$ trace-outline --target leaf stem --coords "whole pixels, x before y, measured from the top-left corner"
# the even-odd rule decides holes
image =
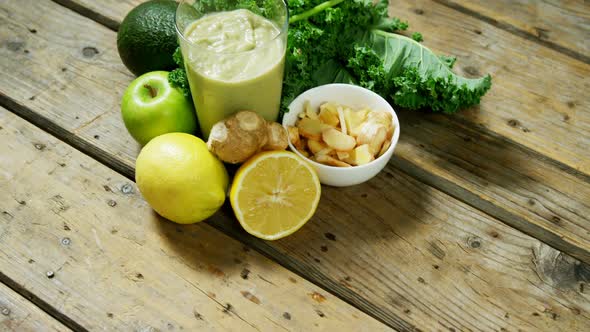
[[[330,0],[322,3],[309,10],[306,11],[300,14],[295,15],[290,18],[289,23],[290,24],[291,24],[298,21],[306,19],[312,16],[317,14],[326,9],[337,5],[344,1],[345,0]]]

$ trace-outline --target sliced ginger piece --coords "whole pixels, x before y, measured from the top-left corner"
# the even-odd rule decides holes
[[[328,155],[320,154],[322,155],[317,155],[315,156],[315,160],[320,163],[325,164],[330,166],[343,167],[351,167],[351,165],[345,162],[339,160]]]
[[[367,120],[369,121],[373,121],[378,122],[386,126],[388,126],[392,124],[392,117],[391,113],[387,112],[376,111],[372,111],[368,113]]]
[[[302,152],[305,151],[306,151],[307,145],[307,139],[303,137],[299,137],[301,138],[295,143],[293,143],[293,144],[297,150]]]
[[[392,142],[391,139],[387,139],[383,144],[380,151],[377,156],[378,157],[379,157],[385,153],[389,148],[390,147]]]
[[[337,158],[342,161],[345,161],[350,157],[350,153],[349,152],[337,151],[336,154]]]
[[[289,141],[296,147],[300,139],[299,131],[297,127],[293,126],[290,126],[287,128]]]
[[[328,147],[326,144],[321,141],[313,140],[308,140],[307,142],[307,146],[312,154],[316,154],[320,151]]]
[[[327,110],[331,112],[337,112],[337,109],[338,105],[334,103],[330,102],[326,102],[320,105],[320,112],[326,110]]]
[[[347,129],[347,134],[356,137],[359,133],[361,125],[366,121],[369,110],[365,109],[357,111],[355,111],[349,108],[343,109],[344,117]]]
[[[337,109],[339,121],[340,122],[341,130],[342,133],[347,135],[348,133],[348,132],[344,116],[344,112],[342,108],[342,107],[339,106]]]
[[[369,122],[378,123],[384,126],[387,130],[386,135],[388,139],[391,139],[394,130],[393,126],[393,122],[391,113],[387,112],[372,111],[368,113],[367,120]]]
[[[328,155],[333,157],[335,155],[335,151],[331,148],[329,147],[327,147],[323,149],[318,151],[315,155],[317,156],[320,155]]]
[[[338,114],[339,113],[332,108],[330,108],[325,107],[320,109],[319,118],[322,123],[326,124],[332,127],[335,127],[339,125],[340,121]]]
[[[337,151],[349,151],[353,149],[356,145],[356,140],[351,136],[345,134],[333,128],[323,130],[322,134],[322,138],[327,145]]]
[[[300,135],[309,139],[320,140],[322,135],[322,128],[323,130],[322,124],[319,119],[302,118],[297,125]]]
[[[357,165],[358,166],[366,164],[374,160],[375,159],[370,147],[367,143],[362,145],[358,146],[350,152],[350,156],[346,161],[353,165]]]
[[[313,119],[313,120],[318,119],[318,115],[315,110],[311,107],[309,100],[307,100],[304,102],[304,106],[305,114],[308,118]]]
[[[387,132],[386,127],[379,123],[376,123],[372,121],[367,121],[362,125],[358,136],[357,137],[356,141],[359,145],[368,144],[373,155],[376,155],[381,149],[382,144],[386,140]]]
[[[307,158],[310,158],[311,157],[308,151],[306,150],[299,150],[298,148],[298,150],[301,154]]]

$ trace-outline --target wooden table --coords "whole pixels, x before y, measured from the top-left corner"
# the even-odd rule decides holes
[[[120,118],[120,98],[133,77],[120,62],[116,48],[116,30],[124,15],[141,0],[3,0],[0,6],[0,330],[18,331],[69,330],[176,331],[217,330],[253,331],[380,331],[590,331],[590,91],[590,6],[587,1],[435,0],[391,1],[391,13],[411,22],[411,31],[423,32],[426,45],[439,52],[458,56],[457,72],[466,76],[493,75],[493,87],[480,106],[449,116],[410,112],[401,112],[402,134],[395,156],[383,172],[364,185],[341,189],[324,187],[320,206],[314,218],[298,233],[277,242],[264,242],[242,232],[227,206],[205,223],[182,227],[159,218],[142,199],[133,181],[134,161],[139,148],[127,133]]]

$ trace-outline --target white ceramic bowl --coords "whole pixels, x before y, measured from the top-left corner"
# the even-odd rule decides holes
[[[304,156],[289,142],[290,149],[303,158],[309,161],[311,165],[315,168],[322,184],[341,187],[359,184],[372,178],[384,168],[392,156],[400,135],[400,128],[399,121],[395,112],[389,103],[379,95],[367,89],[358,86],[346,84],[328,84],[308,90],[297,97],[289,106],[289,111],[283,117],[282,125],[286,127],[294,125],[297,120],[299,113],[303,111],[304,101],[309,100],[311,108],[317,109],[323,102],[333,102],[351,107],[356,109],[367,107],[374,111],[390,112],[392,114],[394,129],[391,146],[384,154],[375,160],[365,165],[349,167],[337,167],[320,164],[309,159]]]

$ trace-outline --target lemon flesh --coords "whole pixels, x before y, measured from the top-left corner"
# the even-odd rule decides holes
[[[157,213],[166,218],[177,223],[184,224],[199,222],[209,217],[219,209],[224,202],[229,181],[227,172],[222,163],[208,150],[205,142],[194,136],[182,133],[170,133],[153,138],[141,151],[136,162],[136,182],[140,191],[147,202]]]
[[[263,152],[257,155],[241,166],[236,175],[230,191],[230,199],[235,215],[244,229],[252,235],[268,240],[275,240],[292,234],[305,224],[313,215],[318,205],[321,194],[321,187],[314,169],[305,161],[292,152],[282,151]]]

